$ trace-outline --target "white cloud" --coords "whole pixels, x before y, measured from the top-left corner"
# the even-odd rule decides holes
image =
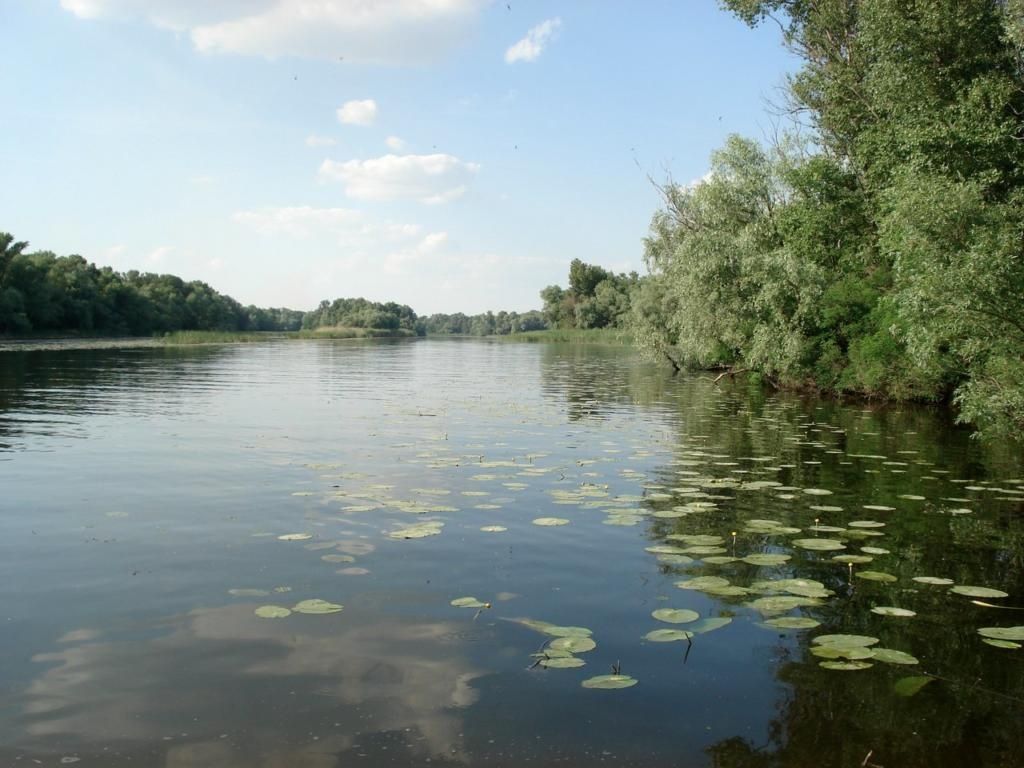
[[[202,174],[191,177],[189,180],[192,185],[199,187],[205,187],[214,185],[217,181],[216,177],[206,174]]]
[[[319,147],[332,146],[336,144],[336,140],[333,138],[314,134],[306,137],[305,141],[306,147]]]
[[[372,125],[376,118],[378,110],[376,102],[372,99],[364,100],[351,100],[344,103],[337,111],[337,117],[340,123],[347,124],[365,126]]]
[[[435,60],[457,46],[469,33],[489,0],[60,0],[63,8],[81,18],[140,18],[161,27],[188,32],[197,51],[252,55],[270,58],[292,56],[377,64],[410,64]]]
[[[379,200],[413,199],[426,204],[436,204],[450,201],[462,196],[467,186],[481,167],[475,163],[467,163],[449,154],[413,155],[397,155],[389,154],[375,159],[340,162],[325,160],[318,171],[322,178],[339,181],[345,185],[346,196],[358,199]]]
[[[388,136],[385,140],[386,145],[392,150],[396,152],[402,151],[406,148],[407,144],[404,140],[396,136]]]
[[[545,21],[529,30],[526,36],[508,48],[505,54],[505,62],[510,64],[520,61],[532,62],[540,56],[548,42],[552,40],[561,24],[561,19],[556,17]]]
[[[147,261],[152,264],[159,264],[164,262],[169,254],[173,251],[173,247],[164,245],[156,248],[147,255]]]
[[[411,239],[419,235],[420,229],[418,225],[375,221],[361,211],[345,208],[316,208],[308,206],[269,208],[236,212],[232,217],[234,221],[266,236],[283,235],[299,238],[330,236],[338,243],[366,245],[379,242],[392,243]]]

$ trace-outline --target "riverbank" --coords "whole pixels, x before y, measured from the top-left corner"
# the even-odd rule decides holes
[[[181,331],[153,337],[114,337],[44,336],[13,338],[0,338],[0,352],[90,349],[123,349],[214,344],[233,344],[302,339],[347,340],[378,338],[414,338],[415,334],[405,330],[353,328],[329,328],[286,332],[272,332]]]
[[[613,345],[618,346],[630,346],[633,342],[632,335],[627,331],[621,329],[605,328],[593,329],[551,329],[547,330],[522,332],[492,337],[502,341],[517,342],[581,343]]]

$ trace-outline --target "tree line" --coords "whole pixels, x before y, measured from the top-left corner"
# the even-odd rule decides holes
[[[992,435],[1024,435],[1024,1],[1008,0],[722,0],[725,7],[751,26],[774,20],[783,31],[783,41],[804,63],[789,80],[782,109],[795,126],[766,144],[733,135],[711,158],[711,174],[698,184],[664,183],[662,208],[654,215],[644,251],[649,274],[633,290],[628,320],[641,347],[676,364],[755,371],[773,384],[896,399],[954,400],[962,418]]]

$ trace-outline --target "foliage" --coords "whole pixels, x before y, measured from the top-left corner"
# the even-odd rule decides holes
[[[596,265],[587,264],[575,258],[570,265],[568,290],[556,285],[545,287],[540,293],[543,304],[543,316],[550,328],[618,328],[623,327],[630,308],[631,297],[640,282],[636,272],[616,274]]]
[[[417,314],[408,306],[390,302],[384,303],[374,302],[361,298],[340,298],[330,302],[324,299],[315,310],[305,313],[302,322],[302,329],[309,330],[338,327],[383,329],[396,331],[417,332]]]
[[[789,80],[787,111],[810,128],[809,140],[782,139],[768,147],[734,136],[712,157],[710,177],[695,186],[667,185],[644,246],[649,272],[633,300],[628,320],[642,348],[680,363],[754,370],[778,384],[893,398],[955,399],[962,417],[991,434],[1024,436],[1024,151],[1024,3],[989,0],[937,0],[928,3],[897,0],[724,0],[723,4],[750,25],[772,17],[783,30],[784,43],[803,60],[803,68]]]
[[[504,335],[543,330],[548,326],[541,312],[534,310],[523,313],[502,311],[495,313],[490,311],[476,315],[470,316],[460,313],[449,314],[437,313],[421,319],[421,327],[427,335],[471,335],[475,336]]]

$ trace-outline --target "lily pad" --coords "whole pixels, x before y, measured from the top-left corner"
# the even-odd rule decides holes
[[[489,603],[480,602],[477,598],[470,596],[465,597],[457,598],[450,601],[450,605],[455,607],[474,608],[484,608],[491,607]]]
[[[291,533],[277,536],[278,540],[285,541],[297,541],[312,539],[312,534],[304,533]]]
[[[554,669],[561,668],[577,668],[585,665],[585,661],[573,656],[564,657],[546,658],[540,660],[540,665],[546,668],[550,668]]]
[[[820,667],[827,669],[842,671],[856,671],[871,668],[873,664],[863,661],[826,661],[818,663]]]
[[[846,546],[837,540],[824,538],[803,538],[801,539],[794,539],[791,543],[795,546],[805,549],[815,551],[833,551],[846,549]]]
[[[343,606],[320,599],[307,599],[300,602],[293,606],[292,610],[299,613],[316,615],[337,613],[343,611]]]
[[[985,627],[977,630],[980,635],[984,637],[1008,641],[1024,641],[1024,626],[1016,626],[1012,627]]]
[[[784,564],[791,559],[791,555],[783,554],[764,553],[762,554],[750,554],[740,559],[747,564],[758,566],[775,566]]]
[[[688,631],[671,629],[658,629],[651,631],[644,636],[644,639],[653,642],[672,642],[690,639],[694,634]]]
[[[861,571],[854,574],[857,578],[878,582],[889,583],[897,581],[897,577],[888,573],[876,571]]]
[[[728,617],[710,617],[701,620],[689,627],[688,631],[695,635],[708,633],[726,626],[732,622],[732,618]]]
[[[984,598],[1003,598],[1008,597],[1008,593],[997,589],[977,586],[961,586],[953,586],[950,591],[954,593],[971,597]]]
[[[596,644],[594,640],[586,636],[561,636],[552,641],[548,647],[557,651],[565,651],[573,654],[587,652],[596,648]]]
[[[257,617],[270,619],[283,618],[288,616],[293,612],[286,607],[275,605],[265,605],[256,608],[254,612]]]
[[[930,676],[918,676],[910,676],[904,677],[896,681],[893,686],[894,693],[903,697],[909,697],[914,695],[927,685],[935,680]]]
[[[1014,650],[1022,648],[1021,643],[1005,640],[989,638],[983,638],[983,642],[991,646],[1003,649],[1012,649]]]
[[[693,622],[700,618],[700,613],[689,609],[677,609],[665,608],[654,610],[651,615],[656,619],[667,623],[680,624]]]
[[[872,648],[873,658],[884,663],[899,665],[917,665],[920,661],[910,654],[896,650],[884,648]]]
[[[865,564],[873,562],[874,558],[869,555],[844,554],[831,557],[832,561],[845,564]]]
[[[811,629],[821,625],[818,621],[808,617],[781,617],[766,620],[764,624],[770,627],[778,629]]]
[[[827,644],[813,646],[810,650],[813,655],[823,658],[830,659],[837,659],[842,658],[850,660],[860,660],[870,658],[873,656],[872,650],[866,647],[847,645],[833,645]]]
[[[491,532],[495,533],[500,532],[504,532],[508,530],[506,527],[498,525],[488,525],[480,528],[480,531],[485,532]]]
[[[699,590],[705,590],[711,588],[716,588],[729,586],[730,582],[725,578],[713,576],[702,576],[687,580],[683,580],[675,582],[675,586],[680,589]]]
[[[878,638],[868,636],[848,634],[827,634],[814,637],[811,644],[818,645],[825,645],[855,647],[867,647],[875,645],[879,642]]]
[[[626,675],[602,675],[583,680],[581,684],[583,688],[597,689],[620,689],[632,687],[637,684],[638,680]]]
[[[918,615],[913,610],[890,606],[877,606],[872,608],[871,607],[871,612],[879,615],[897,617],[912,617]]]
[[[564,518],[552,517],[541,517],[533,520],[533,524],[539,526],[548,527],[561,526],[569,524],[569,520]]]
[[[933,585],[950,585],[954,584],[954,580],[946,578],[929,576],[920,576],[916,577],[913,577],[913,581],[924,584]]]

